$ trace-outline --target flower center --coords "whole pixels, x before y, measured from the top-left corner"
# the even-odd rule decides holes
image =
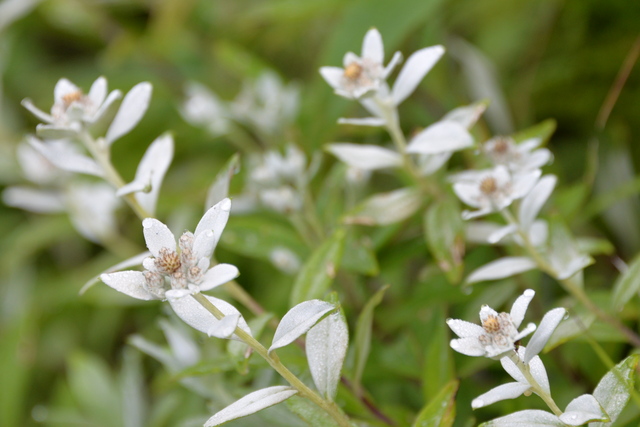
[[[505,138],[498,138],[495,142],[495,143],[493,147],[493,151],[497,154],[506,154],[509,150],[510,146],[509,141]]]
[[[495,316],[494,315],[490,315],[483,321],[482,326],[487,333],[494,334],[500,331],[501,327],[499,319]]]
[[[156,267],[164,273],[170,275],[176,272],[182,266],[179,255],[175,251],[171,251],[165,247],[160,250],[160,256],[155,259]]]
[[[62,96],[62,100],[64,104],[66,107],[70,106],[73,102],[77,102],[82,100],[83,96],[82,92],[78,90],[78,91],[71,92],[66,94]]]
[[[491,195],[495,193],[498,189],[498,187],[496,179],[490,176],[485,178],[480,182],[480,191],[485,194],[487,195]]]
[[[356,62],[352,62],[345,68],[344,73],[344,77],[350,80],[357,80],[361,76],[363,71],[363,67],[359,64]]]

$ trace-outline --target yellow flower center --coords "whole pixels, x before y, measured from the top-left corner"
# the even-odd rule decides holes
[[[361,75],[363,71],[363,67],[359,64],[355,62],[352,62],[345,68],[344,73],[344,77],[350,80],[354,80],[358,79]]]

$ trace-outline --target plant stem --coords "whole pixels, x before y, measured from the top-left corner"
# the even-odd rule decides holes
[[[257,353],[293,387],[298,391],[300,396],[306,398],[314,403],[329,414],[336,422],[340,427],[352,427],[352,423],[339,409],[334,403],[326,400],[321,397],[307,386],[282,364],[275,353],[270,354],[266,348],[249,334],[240,328],[236,327],[234,334],[237,336]],[[191,295],[193,298],[218,319],[222,319],[225,315],[219,310],[201,293]]]
[[[522,240],[524,247],[537,264],[538,268],[558,281],[566,291],[579,301],[601,320],[609,324],[622,333],[627,339],[632,344],[636,347],[640,347],[640,337],[636,333],[626,326],[618,319],[603,310],[594,303],[585,292],[581,285],[570,277],[562,279],[559,278],[560,274],[545,258],[531,242],[527,233],[521,227],[518,221],[508,209],[503,209],[501,213],[508,223],[515,226],[518,234]]]
[[[518,354],[514,351],[509,354],[510,360],[514,362],[520,371],[525,377],[527,381],[531,386],[531,390],[539,396],[543,400],[556,416],[562,415],[563,413],[557,405],[549,393],[540,386],[533,376],[530,371],[529,365],[525,364]]]

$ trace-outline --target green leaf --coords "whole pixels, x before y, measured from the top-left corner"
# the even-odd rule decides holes
[[[521,142],[528,139],[535,138],[540,138],[542,141],[542,145],[546,144],[556,129],[557,125],[556,121],[553,119],[547,119],[533,126],[521,131],[514,134],[513,137],[516,142]]]
[[[410,187],[396,190],[384,193],[379,193],[371,196],[346,215],[343,221],[346,224],[379,225],[386,225],[396,223],[404,220],[410,217],[419,209],[422,204],[424,197],[417,188]]]
[[[428,362],[424,363],[422,378],[423,390],[424,399],[428,401],[434,398],[446,384],[453,380],[455,376],[454,372],[453,357],[449,342],[449,335],[446,328],[442,327],[446,322],[447,315],[446,314],[443,305],[439,305],[434,308],[434,314],[431,319],[428,326],[429,334],[429,340],[426,347],[424,359]]]
[[[640,289],[640,254],[631,262],[627,271],[620,275],[613,285],[612,300],[611,304],[614,311],[618,311],[622,309],[627,302],[635,295],[637,294]]]
[[[285,402],[288,408],[295,414],[312,427],[336,427],[337,423],[333,420],[329,414],[307,399],[296,396],[293,396]]]
[[[285,248],[304,259],[308,253],[308,249],[290,226],[266,215],[254,216],[235,216],[229,221],[221,238],[220,245],[225,249],[249,257],[270,261],[273,251],[279,248]]]
[[[453,423],[455,419],[455,398],[459,383],[456,379],[446,385],[429,403],[429,404],[422,409],[412,427],[450,427]]]
[[[231,360],[235,362],[237,371],[241,374],[244,375],[248,373],[249,358],[246,358],[248,346],[244,342],[233,340],[229,340],[227,346],[227,352],[229,355]],[[259,339],[265,327],[273,317],[273,313],[264,313],[248,321],[248,324],[255,339]]]
[[[356,324],[355,337],[355,356],[354,383],[356,387],[360,386],[362,376],[370,350],[373,319],[374,310],[382,301],[384,294],[390,285],[386,285],[380,289],[368,300],[359,316]]]
[[[600,422],[590,423],[589,427],[602,427],[610,425],[614,423],[628,402],[631,394],[634,390],[635,378],[635,371],[640,359],[640,355],[634,354],[625,359],[617,365],[603,377],[595,389],[593,395],[598,401],[611,419],[609,423]]]
[[[205,207],[205,211],[206,211],[220,201],[229,196],[229,188],[232,177],[238,172],[240,165],[239,160],[240,158],[238,153],[236,153],[228,160],[216,176],[213,182],[207,191],[207,195]]]
[[[346,232],[343,228],[339,228],[319,247],[312,254],[302,268],[297,277],[292,290],[290,300],[290,304],[292,307],[304,301],[318,298],[322,298],[332,282],[339,267],[343,252]]]
[[[440,268],[445,274],[447,278],[451,283],[456,284],[461,280],[464,268],[463,263],[463,258],[465,250],[464,239],[464,225],[458,203],[452,200],[447,200],[437,203],[433,203],[426,212],[424,219],[424,232],[427,245],[432,255],[436,260]]]
[[[342,259],[342,269],[352,272],[372,276],[376,276],[379,272],[379,266],[374,251],[372,250],[370,240],[364,237],[359,237],[355,232],[349,231],[346,237],[345,248]]]

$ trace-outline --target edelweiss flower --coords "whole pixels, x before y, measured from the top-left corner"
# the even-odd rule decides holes
[[[515,200],[526,196],[536,184],[541,174],[539,169],[516,175],[512,175],[505,166],[500,165],[491,170],[466,172],[453,178],[455,182],[453,187],[455,194],[465,203],[480,210],[472,212],[468,211],[463,212],[463,218],[468,219],[504,209]]]
[[[377,91],[392,70],[401,59],[401,54],[396,52],[387,67],[383,67],[384,53],[382,38],[378,30],[373,28],[366,33],[363,43],[361,58],[349,51],[344,57],[343,62],[344,68],[334,67],[321,67],[320,72],[323,77],[334,89],[336,94],[351,99],[357,99],[368,93]]]
[[[22,105],[37,117],[52,126],[46,126],[40,125],[41,128],[58,128],[77,130],[84,124],[90,124],[96,122],[114,102],[123,94],[118,90],[112,91],[107,97],[107,80],[103,77],[99,77],[92,85],[88,94],[83,94],[82,90],[68,80],[63,78],[58,81],[54,89],[54,104],[51,109],[51,114],[46,113],[34,106],[29,99],[22,100]]]
[[[519,173],[531,171],[540,168],[549,162],[552,156],[550,151],[545,148],[536,149],[543,141],[539,138],[532,138],[517,144],[512,138],[499,136],[491,139],[487,141],[483,144],[482,151],[487,155],[494,165],[504,165],[513,173]]]
[[[189,295],[212,289],[233,279],[239,275],[237,268],[229,264],[219,264],[209,269],[210,259],[228,219],[230,208],[230,199],[225,199],[208,210],[199,223],[194,233],[188,232],[183,233],[177,244],[174,235],[164,223],[150,217],[143,221],[143,230],[147,246],[152,255],[143,261],[144,271],[125,271],[101,275],[101,280],[109,286],[132,297],[144,300],[167,299],[178,316],[191,326],[210,335],[227,338],[239,324],[243,329],[246,325],[235,308],[224,301],[211,297],[206,297],[227,316],[220,322]]]
[[[468,356],[484,356],[495,359],[500,359],[507,353],[515,349],[515,342],[526,336],[536,329],[535,324],[529,323],[520,333],[518,330],[524,318],[529,303],[535,294],[530,288],[515,300],[510,313],[498,313],[487,305],[483,306],[480,312],[481,326],[458,319],[448,319],[447,324],[460,338],[451,340],[450,344],[453,349]]]

